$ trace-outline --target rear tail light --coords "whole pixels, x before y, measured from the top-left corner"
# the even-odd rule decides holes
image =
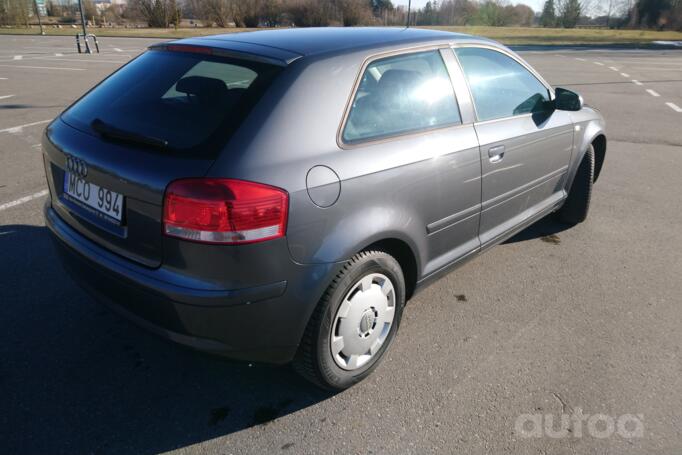
[[[234,244],[254,243],[285,236],[288,210],[288,193],[279,188],[257,183],[231,179],[202,179],[183,179],[172,182],[167,188],[165,193],[163,222],[165,235],[205,243]]]

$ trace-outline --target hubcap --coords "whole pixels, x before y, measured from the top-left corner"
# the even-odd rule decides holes
[[[353,370],[361,367],[371,360],[374,355],[378,352],[389,334],[394,317],[395,309],[395,291],[391,280],[383,274],[373,273],[363,277],[353,285],[341,304],[335,317],[330,338],[331,353],[336,364],[341,368],[347,370]]]

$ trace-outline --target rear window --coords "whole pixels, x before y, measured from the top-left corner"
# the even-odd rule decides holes
[[[117,141],[126,141],[190,155],[203,155],[216,152],[236,129],[267,88],[279,70],[277,66],[194,53],[153,50],[142,55],[104,81],[65,112],[62,117],[65,122],[76,128]]]

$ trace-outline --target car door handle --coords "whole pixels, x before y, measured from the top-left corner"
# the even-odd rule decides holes
[[[505,146],[503,145],[498,145],[500,146],[496,146],[489,148],[488,153],[489,159],[491,163],[495,163],[499,162],[503,159],[505,151]]]

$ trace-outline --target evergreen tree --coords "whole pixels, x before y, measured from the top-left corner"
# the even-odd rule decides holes
[[[554,0],[546,0],[541,14],[540,21],[540,25],[543,27],[552,27],[556,26],[556,20],[555,7]]]
[[[660,19],[664,12],[674,7],[677,2],[673,2],[670,0],[639,0],[636,4],[637,12],[643,24],[649,27],[653,27],[657,26]]]

